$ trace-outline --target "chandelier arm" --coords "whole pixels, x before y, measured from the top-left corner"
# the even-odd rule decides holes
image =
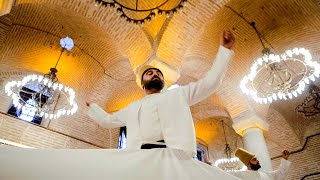
[[[286,65],[287,69],[291,70],[291,71],[297,75],[299,75],[303,73],[299,73],[299,74],[294,71],[286,62],[287,61],[284,61],[282,62]],[[305,78],[305,76],[306,72],[307,71],[303,72]],[[303,62],[302,64],[304,64]],[[301,62],[301,61],[300,60],[300,62]]]
[[[58,103],[55,103],[53,109],[50,109],[48,110],[54,113],[55,113],[56,109]],[[61,93],[59,93],[58,97],[55,99],[58,101],[60,99]],[[52,98],[54,98],[53,96]]]
[[[25,101],[23,99],[20,95],[20,93],[17,93],[17,94],[19,97],[24,103],[29,105],[33,107],[37,107],[33,105],[28,103]],[[23,92],[27,94],[31,94],[31,97],[33,94],[37,94],[35,93],[30,92],[26,91],[25,91],[22,89],[21,88],[20,92]],[[20,102],[19,101],[19,103],[20,103]]]
[[[287,68],[294,72],[295,73],[293,69],[285,62],[287,61],[283,61],[283,62]],[[297,75],[297,74],[296,73],[296,75]]]
[[[166,4],[169,0],[167,0],[158,6],[154,7],[155,8],[146,9],[134,9],[126,6],[122,4],[115,0],[113,0],[114,2],[115,3],[119,5],[119,6],[128,10],[140,12],[152,11],[153,10],[158,9],[162,6]],[[104,2],[108,4],[110,4],[110,3],[103,1]],[[136,8],[137,8],[138,5],[136,3]],[[180,1],[179,5],[181,3]]]
[[[137,10],[131,9],[124,6],[122,6],[119,4],[121,8],[117,8],[120,9],[120,12],[122,12],[122,15],[126,17],[128,19],[132,21],[142,21],[146,20],[152,16],[152,13],[154,9],[158,9],[160,11],[170,11],[174,9],[176,9],[180,6],[183,1],[184,0],[182,0],[174,7],[169,10],[165,10],[160,8],[161,7],[170,0],[167,0],[167,1],[160,5],[154,8],[146,10],[144,11],[143,9],[144,12],[149,11],[150,11],[148,15],[143,18],[139,19],[136,19],[132,18],[125,13],[122,8],[132,11],[135,11],[140,12],[140,10],[136,9]],[[138,4],[138,0],[136,0],[136,8],[137,8]],[[117,3],[116,0],[115,2]]]
[[[274,76],[272,77],[268,77],[270,78],[265,81],[271,86],[273,85],[275,80]],[[271,82],[269,84],[269,80],[271,79]]]
[[[283,79],[279,74],[277,70],[275,73],[277,77],[278,76],[281,81],[280,85],[281,84],[282,85],[286,82],[288,81],[283,80]]]
[[[270,85],[273,85],[269,83],[269,80],[272,78],[271,82],[272,81],[271,83],[275,82],[274,81],[274,77],[272,75],[274,74],[270,71],[267,71],[270,73],[267,79],[265,80],[264,81]],[[255,85],[253,83],[252,81],[252,85]]]
[[[131,18],[121,9],[122,14],[128,19],[132,20],[133,21],[142,21],[146,19],[151,16],[152,12],[152,11],[146,16],[144,18],[140,19],[135,19]]]
[[[297,76],[301,75],[302,74],[303,74],[303,78],[301,79],[304,79],[306,77],[307,73],[307,71],[301,72],[303,73],[298,73],[291,68],[286,62],[287,61],[283,61],[286,66],[288,70],[292,70],[290,71],[295,74]],[[302,65],[303,63],[306,68],[307,68],[303,62]],[[291,73],[290,76],[291,78]],[[292,79],[291,80],[292,82]]]

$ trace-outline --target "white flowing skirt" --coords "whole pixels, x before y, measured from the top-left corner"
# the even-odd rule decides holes
[[[194,180],[202,179],[209,180],[233,180],[237,178],[217,168],[193,159],[186,155],[183,151],[165,148],[160,149],[140,150],[93,149],[29,149],[10,147],[0,147],[0,179],[3,180],[83,180],[141,180],[149,179],[154,180]]]

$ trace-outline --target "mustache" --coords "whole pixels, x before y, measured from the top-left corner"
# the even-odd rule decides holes
[[[154,75],[151,80],[153,80],[157,78],[160,80],[161,80],[159,76],[155,75]]]

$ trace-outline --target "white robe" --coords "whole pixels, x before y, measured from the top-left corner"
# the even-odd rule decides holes
[[[161,98],[160,94],[151,94],[146,96],[143,100],[140,111],[139,118],[140,122],[141,138],[142,139],[147,142],[153,142],[164,139],[162,134],[160,121],[157,110],[158,103],[161,99],[159,98]]]
[[[164,149],[136,150],[92,149],[26,149],[0,146],[0,179],[3,180],[239,180],[239,179],[225,172],[220,169],[191,158],[182,151],[165,148]]]
[[[280,165],[278,169],[274,171],[268,171],[260,170],[256,171],[250,170],[245,171],[233,172],[231,174],[240,178],[244,180],[285,180],[288,174],[289,169],[291,162],[287,160],[283,159],[281,159],[281,161]]]
[[[175,89],[158,94],[160,100],[156,105],[157,118],[159,118],[161,131],[166,144],[168,148],[184,150],[189,153],[191,157],[196,153],[196,139],[194,125],[190,109],[190,106],[203,100],[215,92],[222,81],[230,60],[233,56],[234,52],[220,45],[216,58],[212,67],[202,79],[184,86],[179,87]],[[140,149],[141,145],[146,141],[141,134],[142,132],[141,127],[148,128],[144,125],[141,125],[141,116],[141,112],[152,112],[150,111],[140,110],[143,108],[144,98],[140,100],[132,103],[125,108],[113,114],[108,114],[96,104],[91,104],[88,113],[88,115],[103,127],[110,128],[125,126],[127,127],[127,148],[132,149]],[[155,114],[150,113],[150,114],[142,116],[143,117],[151,116]]]

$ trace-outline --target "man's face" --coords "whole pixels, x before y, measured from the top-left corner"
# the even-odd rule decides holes
[[[256,157],[255,155],[251,160],[250,159],[249,165],[251,168],[251,169],[256,171],[261,168],[259,161]]]
[[[162,74],[159,70],[155,69],[148,69],[144,74],[142,78],[142,87],[145,89],[153,91],[159,91],[163,89],[164,85],[164,79]]]

